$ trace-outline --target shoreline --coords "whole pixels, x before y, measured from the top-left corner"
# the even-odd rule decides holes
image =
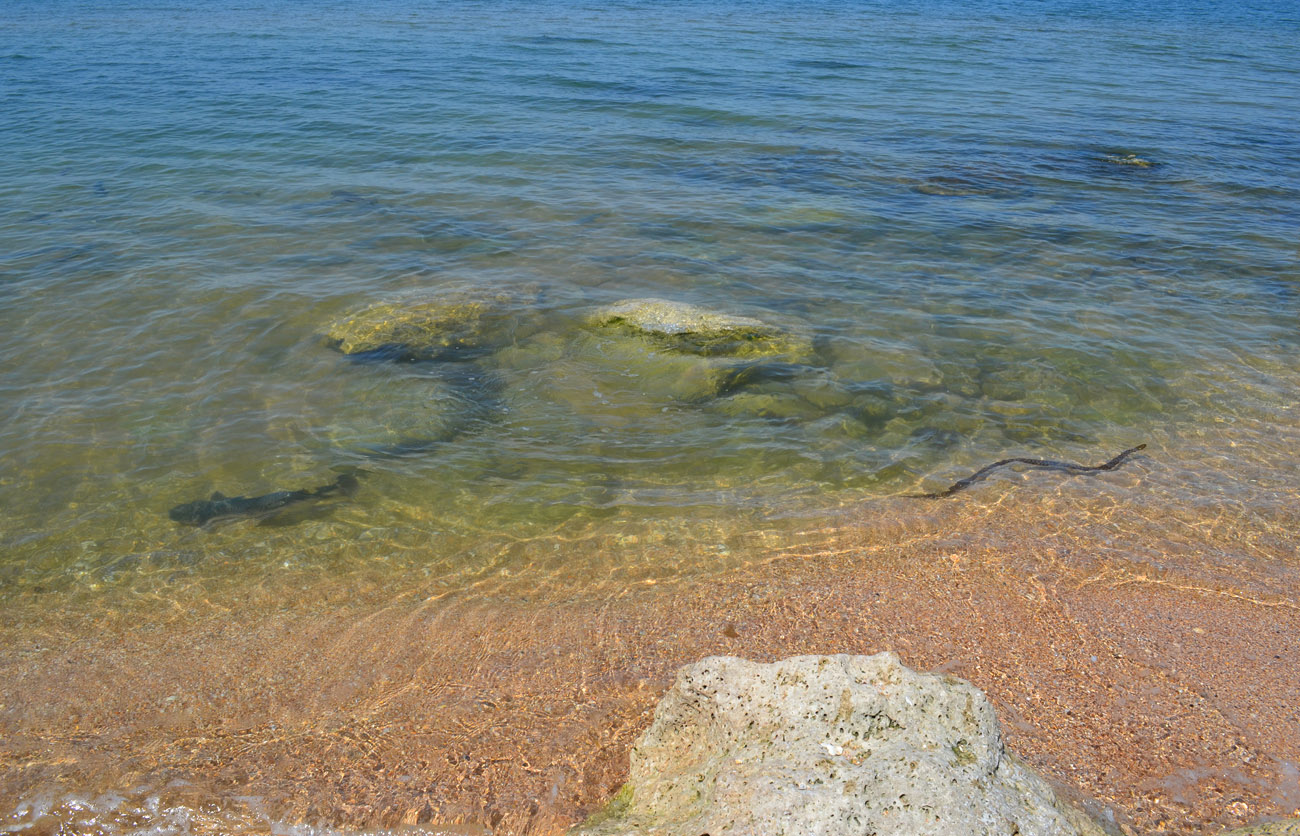
[[[1300,814],[1300,287],[1295,230],[1300,139],[1283,82],[1300,74],[1295,4],[844,4],[318,4],[52,4],[13,0],[6,6],[4,208],[0,210],[0,349],[0,833],[30,836],[557,836],[614,797],[628,772],[629,752],[680,668],[716,653],[766,662],[801,654],[898,654],[911,669],[961,676],[990,697],[1010,750],[1120,835],[1224,836],[1222,828]]]
[[[541,591],[525,572],[495,580],[492,587],[433,593],[429,587],[322,581],[292,597],[272,584],[226,599],[193,588],[144,620],[125,611],[0,620],[0,800],[7,810],[32,792],[116,790],[181,778],[209,799],[257,795],[278,819],[358,828],[466,821],[502,833],[557,834],[604,804],[626,776],[627,753],[680,665],[718,653],[768,661],[797,654],[898,652],[911,668],[960,675],[988,693],[997,709],[1009,748],[1083,806],[1139,833],[1203,833],[1300,811],[1300,603],[1294,593],[1300,568],[1280,535],[1267,562],[1254,515],[1190,527],[1175,515],[1145,543],[1104,493],[1067,485],[1051,495],[1009,490],[992,505],[949,503],[901,524],[854,523],[849,516],[746,565],[681,580],[610,581],[585,595]],[[1155,548],[1169,556],[1161,566],[1124,557]],[[572,554],[613,545],[598,541],[566,545]],[[1158,509],[1132,507],[1139,524]],[[1300,530],[1299,520],[1284,519],[1281,530]]]

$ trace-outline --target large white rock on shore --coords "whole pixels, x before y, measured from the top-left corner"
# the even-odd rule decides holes
[[[1104,832],[1088,818],[1059,800],[1046,782],[1005,750],[992,704],[976,687],[953,677],[915,673],[890,652],[871,656],[800,656],[765,665],[731,657],[712,657],[680,670],[676,682],[659,704],[652,724],[632,752],[630,779],[609,806],[569,832],[573,836],[726,836],[939,835],[1100,836]]]

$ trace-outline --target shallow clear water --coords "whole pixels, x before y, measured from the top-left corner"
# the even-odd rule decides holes
[[[764,618],[786,648],[825,612],[776,617],[743,572],[781,554],[816,571],[818,560],[996,553],[1102,565],[1080,584],[1163,582],[1286,608],[1295,585],[1300,293],[1300,12],[1293,3],[942,2],[890,3],[233,2],[6,0],[0,21],[0,678],[0,833],[334,833],[327,828],[442,817],[493,823],[462,797],[487,784],[501,799],[534,793],[519,770],[461,786],[472,761],[449,761],[461,720],[515,692],[518,747],[544,745],[583,761],[615,715],[629,722],[645,702],[609,702],[610,718],[575,707],[573,671],[594,671],[593,691],[639,690],[683,646],[708,649],[709,618],[684,611],[650,641],[624,642],[645,625],[606,607],[653,586],[668,604],[706,600],[730,569],[728,653]],[[502,299],[480,345],[411,363],[343,355],[327,335],[357,310],[404,300]],[[798,348],[779,357],[711,356],[592,322],[604,305],[658,297],[764,322]],[[322,486],[358,470],[359,490],[267,517],[183,527],[167,511],[190,499]],[[1002,473],[949,504],[893,497],[938,489],[1006,455],[1097,463],[1144,441],[1145,455],[1100,480]],[[533,634],[539,613],[559,603],[574,629]],[[352,730],[389,737],[384,761],[352,748]],[[553,832],[578,806],[550,785]],[[524,831],[521,802],[503,832]],[[462,689],[461,713],[438,693]]]
[[[928,3],[897,9],[892,4],[572,3],[87,3],[10,0],[0,29],[0,536],[3,591],[102,584],[148,572],[261,570],[305,562],[326,573],[390,560],[453,579],[503,559],[499,543],[600,526],[698,539],[876,496],[939,488],[998,457],[1030,455],[1097,463],[1158,433],[1175,457],[1178,433],[1244,413],[1263,421],[1294,392],[1300,288],[1294,233],[1300,224],[1299,15],[1292,4]],[[798,363],[762,368],[707,396],[680,390],[678,360],[588,324],[599,306],[642,296],[682,301],[779,325],[813,347]],[[509,293],[513,323],[473,358],[411,363],[354,362],[328,346],[325,331],[348,312],[408,294]],[[216,492],[247,495],[326,484],[347,466],[365,469],[357,495],[272,518],[193,531],[167,519],[168,507]],[[442,439],[407,457],[375,457],[367,451],[414,438]]]

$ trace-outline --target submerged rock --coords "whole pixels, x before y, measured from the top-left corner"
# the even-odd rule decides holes
[[[956,678],[914,673],[889,652],[871,656],[802,656],[764,665],[730,657],[712,657],[682,669],[656,710],[655,719],[632,752],[630,780],[606,808],[570,832],[570,836],[613,836],[620,833],[677,836],[764,834],[907,834],[993,834],[1099,836],[1103,831],[1087,817],[1060,801],[1044,780],[1004,750],[994,710],[987,698],[970,684]]]
[[[996,198],[1007,198],[1019,196],[1023,191],[1022,187],[1005,177],[993,175],[947,174],[927,177],[912,186],[913,190],[922,194],[942,196],[976,196]]]
[[[654,341],[660,348],[684,354],[745,359],[781,359],[787,362],[806,362],[812,355],[812,343],[810,339],[758,319],[721,313],[687,303],[655,298],[625,300],[600,309],[590,317],[590,324],[598,327],[619,329]]]
[[[600,379],[611,393],[621,393],[619,400],[638,400],[648,403],[657,403],[668,399],[696,404],[718,397],[731,388],[736,372],[732,364],[709,358],[681,354],[627,340],[580,342],[579,355],[584,351],[591,362],[593,379]]]
[[[498,407],[500,385],[495,376],[472,363],[457,363],[438,375],[415,375],[402,373],[409,367],[355,370],[350,379],[340,379],[328,394],[332,395],[328,411],[323,411],[317,432],[334,447],[371,455],[416,452],[450,440],[492,419]]]
[[[444,359],[460,355],[469,356],[499,347],[515,336],[515,323],[527,303],[512,292],[468,289],[453,289],[430,293],[412,294],[374,304],[345,316],[329,326],[325,334],[332,345],[347,355],[374,354],[401,360]]]
[[[752,416],[781,421],[810,421],[824,416],[827,413],[792,393],[756,392],[740,392],[719,402],[717,406],[717,411],[733,417]]]
[[[807,368],[814,355],[812,340],[792,330],[759,319],[718,312],[691,304],[655,298],[625,300],[599,309],[587,317],[585,332],[571,343],[571,358],[588,367],[591,380],[620,401],[657,409],[666,401],[702,403],[718,399],[767,377],[769,371],[785,377]]]
[[[1109,154],[1104,157],[1104,161],[1114,165],[1129,166],[1144,168],[1150,168],[1156,166],[1155,162],[1138,156],[1132,153],[1127,154]]]

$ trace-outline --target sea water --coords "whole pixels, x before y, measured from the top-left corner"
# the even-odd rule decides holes
[[[457,587],[490,572],[527,571],[503,544],[626,531],[629,543],[713,542],[721,566],[730,534],[947,485],[994,460],[1017,455],[1097,464],[1144,441],[1155,460],[1186,458],[1216,424],[1249,422],[1266,449],[1299,391],[1300,12],[1289,2],[726,2],[168,2],[7,0],[0,16],[0,600],[19,605],[92,607],[115,589],[162,589],[218,576],[247,585],[282,570],[340,576],[390,565]],[[797,361],[742,369],[733,385],[697,393],[649,384],[664,347],[611,339],[591,323],[605,305],[651,297],[775,324],[809,346]],[[331,324],[371,305],[462,296],[507,298],[513,325],[481,353],[408,362],[344,356],[327,338]],[[168,508],[218,492],[247,496],[330,484],[340,472],[360,473],[356,494],[194,530],[168,519]],[[610,572],[609,559],[564,566],[564,583],[576,587]],[[648,574],[682,572],[669,547],[633,555]],[[1263,459],[1286,459],[1281,435]]]
[[[246,496],[328,483],[341,463],[371,472],[354,500],[319,517],[334,540],[414,526],[435,537],[503,529],[534,535],[577,515],[667,520],[936,487],[1005,454],[1101,461],[1167,427],[1212,422],[1243,374],[1293,385],[1298,295],[1297,13],[1293,5],[1060,3],[886,4],[275,3],[8,2],[0,30],[0,276],[0,449],[5,585],[58,581],[176,544],[168,507],[218,491]],[[646,296],[794,324],[816,347],[802,369],[700,402],[640,391],[635,372],[582,337],[584,318],[601,305]],[[321,338],[335,318],[402,293],[468,288],[515,290],[540,323],[447,384],[438,365],[350,363]],[[472,427],[417,457],[358,460],[358,450],[421,432],[478,399]],[[264,527],[244,527],[224,545],[275,564]]]

